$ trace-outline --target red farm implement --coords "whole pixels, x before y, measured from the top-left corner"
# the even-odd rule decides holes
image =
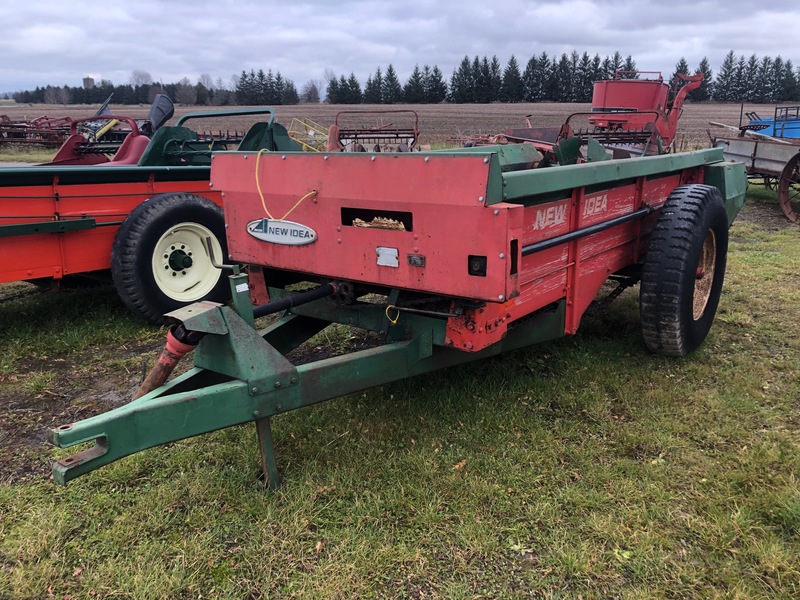
[[[406,152],[418,150],[419,132],[419,121],[417,113],[412,110],[386,110],[380,111],[348,110],[337,113],[334,124],[329,128],[327,151],[332,152]],[[400,120],[400,124],[384,121],[389,117]],[[377,117],[381,122],[377,124],[373,123]]]
[[[613,79],[597,81],[594,86],[591,112],[572,114],[561,127],[534,128],[530,126],[519,129],[509,129],[502,134],[510,142],[530,142],[560,165],[570,161],[578,162],[586,157],[579,154],[579,146],[586,145],[593,152],[609,152],[615,158],[661,154],[667,150],[674,140],[686,95],[702,83],[702,74],[691,76],[680,74],[672,86],[665,83],[659,72],[634,72],[618,71]],[[658,76],[652,79],[624,78],[624,75],[652,74]]]
[[[174,324],[159,362],[129,403],[110,412],[51,430],[50,441],[60,447],[95,444],[54,464],[54,479],[62,483],[145,448],[251,421],[256,423],[264,471],[272,488],[280,479],[274,454],[270,420],[275,415],[363,389],[574,333],[589,306],[609,279],[624,287],[639,282],[644,343],[654,353],[685,356],[703,342],[714,320],[724,278],[729,226],[744,201],[746,182],[743,166],[725,163],[720,149],[616,160],[591,153],[582,164],[554,164],[528,143],[420,153],[362,153],[232,152],[215,154],[212,164],[212,190],[225,195],[225,219],[229,257],[249,266],[246,275],[231,266],[232,307],[203,301],[168,314]],[[332,323],[348,324],[375,333],[383,342],[365,350],[296,365],[285,356]],[[194,349],[195,368],[164,384],[180,356]],[[280,316],[265,329],[256,329],[255,318],[276,313]]]
[[[42,116],[33,119],[20,121],[12,119],[6,115],[0,115],[0,145],[52,147],[56,148],[62,145],[69,135],[75,131],[72,127],[73,119],[67,116],[54,117]],[[95,115],[95,117],[107,114],[112,95],[100,106]],[[82,121],[91,122],[91,118]],[[92,131],[88,127],[86,131]]]
[[[298,148],[281,125],[274,123],[272,108],[195,112],[182,117],[173,127],[162,124],[170,118],[172,103],[155,102],[149,119],[143,122],[120,116],[101,116],[72,122],[70,134],[50,164],[0,169],[0,282],[26,281],[53,286],[67,277],[111,276],[120,297],[131,310],[152,322],[159,322],[164,312],[202,299],[224,301],[230,296],[226,279],[212,262],[206,238],[219,259],[226,256],[221,192],[209,186],[212,150],[293,150]],[[198,133],[186,125],[191,119],[215,120],[245,115],[268,115],[267,120],[259,120],[243,135]],[[83,124],[98,123],[88,134],[83,131]],[[102,131],[110,121],[115,121],[118,128]]]

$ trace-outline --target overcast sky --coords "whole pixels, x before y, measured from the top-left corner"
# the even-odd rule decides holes
[[[404,83],[415,64],[438,65],[447,79],[464,56],[497,56],[504,67],[513,53],[523,69],[530,56],[545,51],[551,56],[574,50],[604,57],[616,51],[633,56],[640,70],[661,70],[667,78],[683,55],[693,71],[706,55],[715,74],[729,49],[737,54],[781,56],[800,65],[800,0],[455,0],[288,0],[284,2],[241,0],[0,0],[0,92],[23,90],[51,84],[77,86],[86,75],[120,84],[129,83],[134,69],[148,72],[154,80],[172,84],[187,76],[193,83],[204,73],[229,85],[231,76],[252,69],[279,71],[300,89],[307,80],[322,80],[326,69],[338,75],[354,72],[363,86],[367,76],[391,63]]]

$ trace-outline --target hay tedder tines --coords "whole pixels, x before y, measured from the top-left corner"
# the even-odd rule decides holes
[[[329,129],[327,151],[332,152],[408,152],[418,150],[419,134],[419,119],[415,110],[348,110],[337,113],[334,123]],[[388,116],[406,121],[400,125],[390,122],[373,123],[376,117],[383,119]]]

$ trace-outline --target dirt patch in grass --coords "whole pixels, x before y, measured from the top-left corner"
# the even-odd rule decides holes
[[[769,232],[774,232],[798,226],[788,220],[780,208],[776,200],[774,203],[761,201],[747,201],[742,208],[737,218],[739,220],[755,223],[762,229]]]
[[[151,343],[133,343],[125,346],[120,353],[114,348],[95,348],[69,358],[54,356],[41,359],[32,359],[21,364],[17,373],[0,376],[0,462],[3,466],[3,481],[14,482],[32,478],[47,478],[50,472],[52,448],[46,441],[49,429],[81,420],[107,411],[128,401],[142,375],[121,369],[116,370],[98,360],[98,356],[116,355],[118,361],[153,354],[159,349]]]

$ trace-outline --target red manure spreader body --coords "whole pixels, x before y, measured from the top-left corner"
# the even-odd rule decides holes
[[[222,195],[230,260],[248,265],[247,274],[231,266],[232,307],[203,301],[168,314],[175,323],[162,356],[131,402],[108,413],[51,430],[51,442],[61,447],[94,441],[94,446],[54,464],[54,478],[61,483],[141,449],[241,423],[255,421],[267,481],[273,488],[279,481],[269,418],[283,412],[384,383],[574,333],[587,309],[609,279],[622,289],[639,281],[644,344],[653,352],[682,357],[704,341],[714,318],[725,272],[728,228],[744,201],[746,182],[743,166],[723,162],[721,149],[616,160],[592,150],[581,163],[553,165],[530,143],[427,152],[367,153],[217,152],[212,158],[211,186]],[[382,342],[365,350],[296,365],[286,355],[334,322],[370,331]],[[164,384],[179,357],[194,349],[194,369]],[[256,319],[269,313],[280,316],[263,330],[256,329]]]

